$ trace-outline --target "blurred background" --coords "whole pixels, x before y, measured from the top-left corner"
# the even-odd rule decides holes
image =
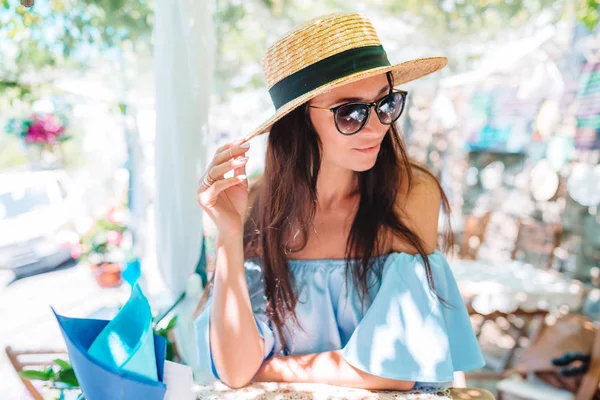
[[[174,358],[195,364],[190,317],[214,258],[214,229],[195,201],[197,183],[216,146],[249,132],[272,114],[273,108],[262,75],[260,59],[267,47],[294,25],[329,12],[364,12],[372,19],[392,64],[423,56],[447,56],[450,64],[441,72],[408,85],[408,106],[400,122],[411,157],[428,165],[441,182],[452,204],[452,227],[456,241],[451,263],[489,364],[484,370],[457,377],[455,383],[523,396],[510,368],[521,368],[521,375],[531,377],[537,371],[530,362],[539,333],[566,320],[587,332],[581,348],[560,348],[590,354],[600,312],[600,59],[599,8],[596,0],[528,0],[496,1],[450,0],[395,1],[283,0],[34,0],[0,0],[0,319],[0,399],[38,398],[57,395],[42,382],[20,378],[18,372],[28,365],[49,366],[40,360],[45,350],[60,353],[64,346],[50,306],[65,315],[110,318],[129,296],[129,283],[139,279],[156,313],[156,329],[162,328],[177,350]],[[264,163],[265,135],[253,140],[248,167],[250,180],[260,175]]]

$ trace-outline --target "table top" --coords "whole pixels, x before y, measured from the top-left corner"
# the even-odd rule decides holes
[[[494,396],[487,390],[474,388],[451,388],[431,393],[412,391],[407,392],[393,391],[382,391],[358,389],[320,384],[286,383],[254,383],[239,389],[232,389],[220,382],[215,382],[214,384],[205,386],[195,385],[193,392],[197,400],[320,400],[450,400],[495,400]],[[42,390],[44,398],[57,398],[59,395],[58,391],[45,388]],[[65,392],[65,400],[76,400],[80,393],[78,389]]]
[[[431,393],[419,392],[384,391],[368,390],[318,384],[294,383],[278,383],[274,382],[262,383],[254,383],[243,388],[234,390],[219,382],[206,386],[198,386],[194,389],[198,399],[207,400],[238,400],[257,399],[322,400],[353,399],[369,400],[373,399],[386,400],[451,400],[455,399],[488,400],[494,400],[494,396],[486,390],[469,388],[461,389],[453,388]]]
[[[474,310],[482,314],[488,314],[495,311],[512,312],[518,309],[529,311],[535,311],[539,310],[552,311],[561,307],[576,308],[581,304],[583,287],[579,282],[570,280],[555,271],[548,271],[539,269],[530,264],[514,260],[510,260],[503,262],[494,262],[479,260],[453,260],[450,264],[462,294],[472,299],[471,304]]]

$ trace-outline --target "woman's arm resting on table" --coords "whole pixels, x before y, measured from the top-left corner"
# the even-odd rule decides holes
[[[253,316],[244,267],[242,235],[236,237],[218,238],[216,267],[215,274],[212,305],[210,317],[210,345],[215,366],[222,381],[232,388],[237,388],[245,386],[256,372],[263,361],[264,341],[259,335],[258,329]]]
[[[376,390],[411,390],[416,382],[384,378],[364,372],[354,367],[345,361],[340,350],[313,354],[278,357],[274,357],[265,361],[254,378],[253,382],[290,382],[313,383],[323,383],[333,385]]]

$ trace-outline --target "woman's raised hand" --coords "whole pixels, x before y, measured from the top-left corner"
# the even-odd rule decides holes
[[[248,182],[245,168],[248,158],[245,153],[249,150],[250,144],[242,139],[238,139],[220,146],[207,168],[204,177],[200,182],[197,192],[198,202],[203,208],[216,225],[220,235],[236,235],[242,233],[244,218],[248,204]],[[224,174],[234,169],[234,176],[229,178],[225,179]]]

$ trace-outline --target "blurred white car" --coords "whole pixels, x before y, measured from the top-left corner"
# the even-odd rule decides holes
[[[19,275],[27,275],[53,269],[71,259],[71,247],[79,242],[80,235],[89,225],[89,214],[84,205],[83,196],[66,173],[60,169],[51,171],[19,172],[11,172],[0,174],[0,269],[12,269]]]

